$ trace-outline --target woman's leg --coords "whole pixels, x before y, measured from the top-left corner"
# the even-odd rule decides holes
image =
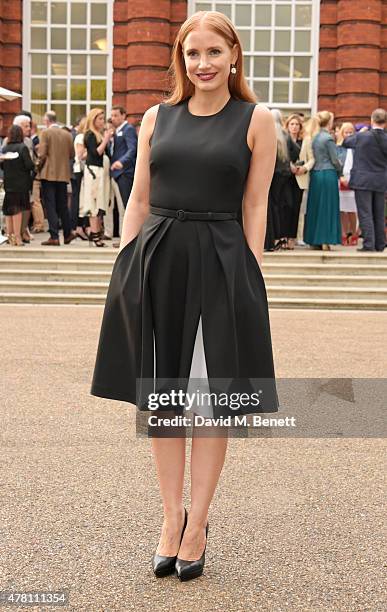
[[[205,531],[208,518],[208,510],[216,488],[224,462],[228,443],[227,429],[223,437],[219,437],[219,430],[215,427],[210,431],[206,428],[206,437],[195,436],[193,431],[191,454],[191,506],[188,516],[187,524],[179,551],[179,558],[187,560],[199,559],[203,552],[206,540]]]
[[[17,239],[21,241],[21,234],[22,216],[22,212],[20,212],[12,216],[13,220],[13,227],[14,233]]]
[[[6,227],[6,232],[8,236],[9,236],[14,233],[13,226],[13,216],[11,215],[4,215]]]
[[[152,449],[158,477],[164,512],[164,521],[162,526],[162,530],[156,553],[160,555],[171,556],[176,556],[179,549],[180,540],[185,516],[183,502],[183,496],[185,461],[185,449],[186,437],[169,438],[157,437],[152,437]]]

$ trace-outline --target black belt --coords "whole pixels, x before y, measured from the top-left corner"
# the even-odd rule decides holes
[[[150,212],[157,215],[165,216],[170,217],[174,217],[181,221],[188,219],[195,220],[202,220],[206,221],[217,220],[222,220],[237,219],[237,212],[215,212],[211,211],[205,212],[198,212],[188,211],[181,209],[177,210],[159,207],[150,205]]]

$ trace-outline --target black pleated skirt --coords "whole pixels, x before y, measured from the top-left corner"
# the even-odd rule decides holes
[[[259,379],[258,386],[264,388],[260,406],[246,405],[238,413],[278,412],[279,403],[276,389],[266,288],[259,265],[246,240],[240,223],[236,220],[208,221],[184,220],[150,214],[145,221],[138,235],[120,251],[114,264],[103,316],[91,391],[92,395],[126,401],[137,405],[140,410],[147,410],[142,381],[179,379],[187,382],[189,378],[196,335],[200,316],[209,384],[215,386],[222,380],[227,381],[226,388],[241,392],[254,389],[253,380]]]

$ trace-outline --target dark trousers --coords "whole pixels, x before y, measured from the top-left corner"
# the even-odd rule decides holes
[[[79,202],[80,192],[83,174],[82,171],[78,173],[74,173],[73,178],[71,178],[72,193],[71,206],[71,212],[70,217],[71,223],[71,227],[74,231],[78,227],[86,227],[88,219],[87,217],[79,217]]]
[[[385,247],[385,232],[384,203],[385,199],[384,192],[379,192],[367,190],[355,190],[355,198],[360,226],[363,238],[363,245],[364,249],[382,251]]]
[[[49,181],[42,178],[41,183],[43,199],[49,226],[49,232],[52,239],[59,239],[59,217],[61,220],[64,237],[65,238],[69,237],[71,233],[71,227],[70,216],[67,204],[67,183],[60,181]]]
[[[123,173],[115,179],[118,185],[121,196],[124,208],[126,209],[127,203],[129,198],[133,183],[134,176]]]

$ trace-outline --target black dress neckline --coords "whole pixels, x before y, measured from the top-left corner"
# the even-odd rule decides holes
[[[232,95],[230,97],[226,103],[218,112],[208,115],[197,115],[190,112],[188,107],[188,103],[190,99],[190,97],[185,99],[184,103],[186,111],[189,115],[196,118],[203,119],[214,117],[219,115],[227,109],[231,103],[233,99]]]

